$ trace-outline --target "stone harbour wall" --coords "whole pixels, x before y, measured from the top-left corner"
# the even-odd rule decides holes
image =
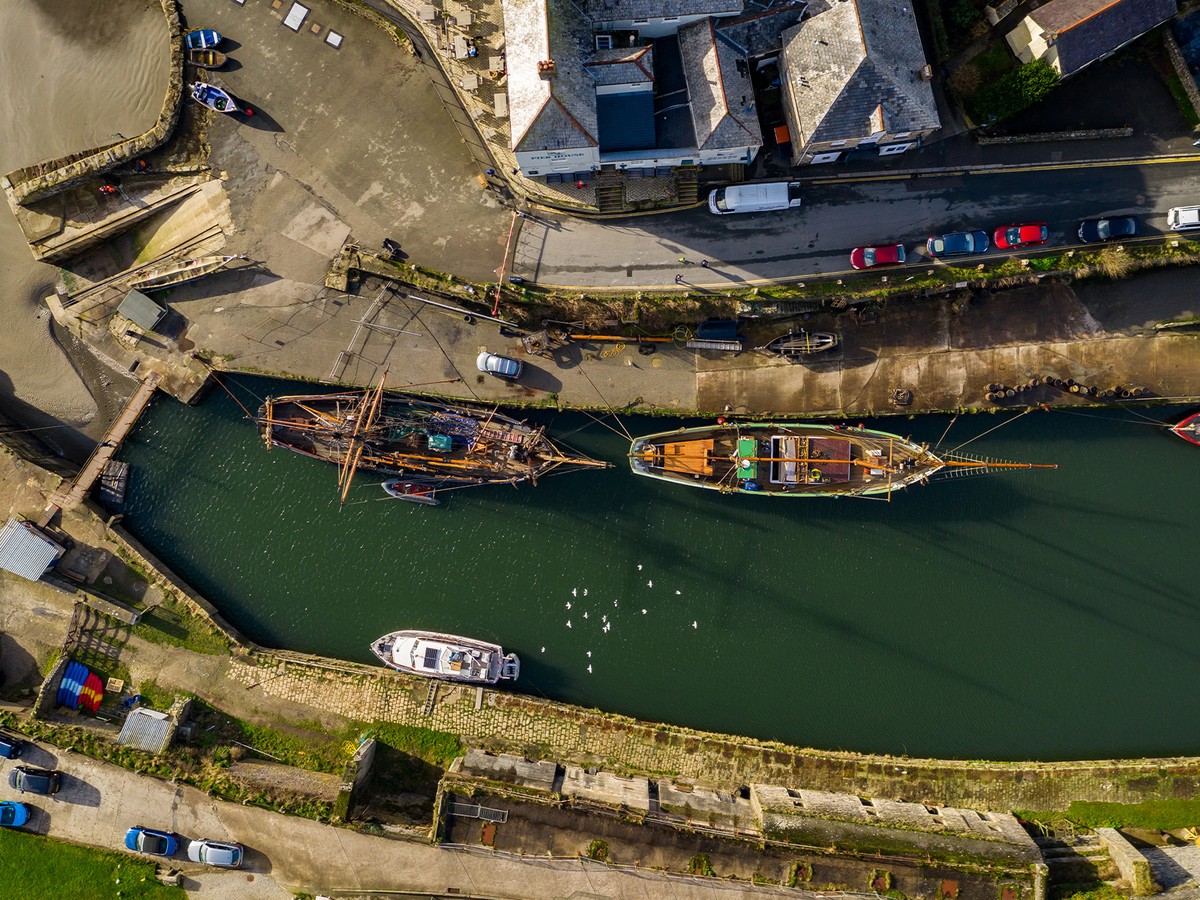
[[[431,712],[424,713],[429,682],[359,664],[304,659],[292,653],[286,659],[267,650],[237,658],[230,676],[270,695],[362,722],[383,721],[459,734],[468,745],[583,766],[596,765],[621,774],[660,775],[728,790],[756,782],[987,810],[1066,808],[1073,799],[1127,802],[1195,795],[1200,789],[1200,758],[1052,763],[950,761],[822,751],[638,721],[632,718],[501,691],[486,691],[482,706],[476,710],[475,690],[443,685]]]
[[[185,53],[181,20],[175,0],[159,0],[168,26],[170,46],[169,83],[159,116],[152,128],[140,135],[120,142],[47,161],[10,172],[3,178],[3,186],[14,208],[46,197],[111,170],[163,144],[173,131],[179,115],[184,79],[183,70]]]

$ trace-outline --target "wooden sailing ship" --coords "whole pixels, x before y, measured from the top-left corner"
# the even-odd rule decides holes
[[[378,388],[366,391],[267,398],[256,418],[268,447],[278,446],[339,465],[339,486],[343,503],[355,471],[362,469],[437,488],[534,482],[543,475],[587,468],[609,468],[609,463],[563,453],[544,433],[544,428],[531,426],[487,408],[424,399],[384,391],[382,378]]]
[[[140,290],[156,290],[180,285],[216,272],[224,268],[234,261],[248,259],[242,255],[223,256],[215,255],[203,257],[175,260],[169,263],[145,269],[129,282],[129,287]]]
[[[889,496],[894,491],[925,482],[939,472],[969,470],[979,474],[994,469],[1021,468],[1052,468],[1056,466],[1002,462],[936,454],[926,446],[884,431],[833,425],[796,423],[721,423],[640,437],[632,442],[629,458],[633,473],[677,484],[731,493],[786,497]]]
[[[774,339],[767,344],[755,349],[774,354],[791,362],[799,361],[811,355],[836,348],[839,342],[837,335],[831,332],[810,332],[806,330],[791,331]]]

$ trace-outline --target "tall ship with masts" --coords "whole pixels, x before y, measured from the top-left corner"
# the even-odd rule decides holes
[[[673,483],[730,493],[783,497],[889,497],[892,492],[927,481],[940,472],[956,471],[981,473],[996,469],[1019,468],[1052,468],[1056,466],[975,459],[949,453],[939,455],[927,446],[890,433],[860,427],[798,423],[718,423],[713,425],[687,428],[637,438],[632,442],[629,457],[633,473]]]
[[[340,466],[339,488],[344,502],[355,471],[362,469],[437,488],[532,482],[543,476],[587,468],[609,468],[610,463],[565,453],[545,435],[544,430],[501,414],[496,409],[433,400],[383,391],[383,380],[373,390],[267,398],[256,418],[268,447],[278,446]]]

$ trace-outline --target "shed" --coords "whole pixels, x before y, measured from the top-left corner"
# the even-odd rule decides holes
[[[161,753],[168,745],[173,733],[173,722],[166,713],[139,707],[127,716],[117,740],[119,744],[152,753]]]
[[[65,548],[52,539],[31,523],[12,517],[0,531],[0,568],[34,581],[38,580],[55,561],[65,552]]]
[[[135,289],[129,292],[119,306],[117,311],[136,325],[146,331],[153,331],[166,315],[167,309],[146,295]]]

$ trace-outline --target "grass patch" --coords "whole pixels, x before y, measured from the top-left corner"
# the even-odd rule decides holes
[[[213,626],[188,612],[179,605],[168,600],[145,615],[134,629],[136,635],[150,642],[179,647],[194,652],[212,655],[229,655],[232,646],[227,637]]]
[[[67,897],[81,900],[107,900],[114,897],[162,899],[187,897],[182,888],[163,885],[155,879],[155,864],[114,852],[94,850],[50,839],[39,835],[3,829],[0,833],[0,884],[4,885],[4,896],[36,898]]]
[[[1050,900],[1128,900],[1129,895],[1118,891],[1109,884],[1096,882],[1089,884],[1067,884],[1051,885],[1049,894]]]
[[[976,68],[982,78],[986,82],[999,79],[1017,68],[1018,62],[1005,40],[1000,39],[972,59],[972,63]]]
[[[710,858],[704,854],[698,854],[690,858],[688,865],[688,874],[715,878],[716,874],[711,864]]]
[[[1077,826],[1086,828],[1109,827],[1115,828],[1130,827],[1166,831],[1200,826],[1200,799],[1173,799],[1169,800],[1152,800],[1134,804],[1075,801],[1065,812],[1055,811],[1017,811],[1017,815],[1027,821],[1045,824],[1064,819]]]
[[[464,754],[464,746],[456,735],[444,732],[390,723],[377,722],[370,726],[369,736],[397,751],[416,757],[430,764],[444,769],[457,757]]]

